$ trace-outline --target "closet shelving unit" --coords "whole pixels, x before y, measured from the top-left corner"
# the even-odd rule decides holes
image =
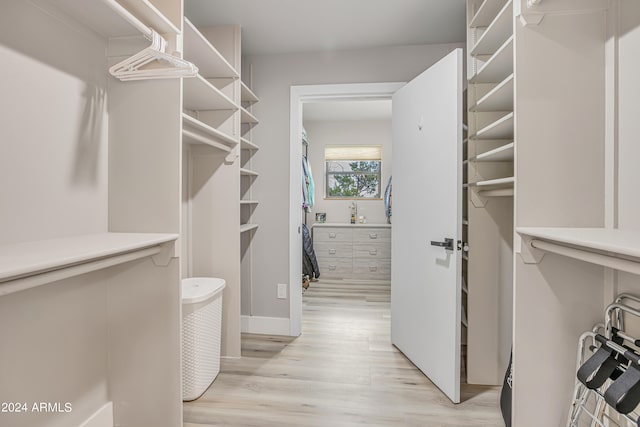
[[[175,50],[182,28],[180,1],[114,0],[51,0],[35,2],[8,0],[0,4],[0,22],[5,42],[12,47],[1,51],[2,63],[12,63],[21,69],[3,89],[2,108],[8,115],[0,133],[7,140],[20,128],[21,146],[4,156],[3,179],[20,182],[3,193],[3,200],[13,208],[0,227],[0,315],[4,345],[0,365],[12,367],[4,371],[0,394],[20,401],[49,400],[58,395],[61,401],[73,402],[73,412],[56,415],[59,424],[80,425],[94,416],[111,425],[181,425],[180,309],[179,224],[180,186],[180,79],[122,82],[110,76],[107,67],[147,47],[152,29],[162,34],[171,50]],[[29,427],[51,422],[44,414],[3,414],[3,424]],[[26,108],[38,116],[50,118],[33,127],[31,120],[18,113]],[[25,154],[37,151],[46,153],[41,161]],[[36,93],[48,102],[36,102],[25,94]],[[54,42],[57,55],[51,55],[43,48]],[[19,22],[39,23],[22,29]],[[38,83],[34,86],[32,75],[38,75]]]
[[[197,77],[183,80],[182,123],[183,162],[182,169],[183,202],[182,207],[182,236],[183,277],[222,277],[227,283],[223,296],[223,311],[222,356],[240,357],[241,262],[239,257],[240,245],[237,233],[237,221],[241,207],[236,202],[240,184],[240,117],[241,113],[240,80],[241,59],[240,44],[240,28],[236,26],[210,27],[197,27],[189,18],[183,17],[183,57],[198,66],[199,72]]]
[[[510,307],[505,307],[504,301],[510,300],[513,279],[509,261],[512,257],[514,174],[514,107],[513,0],[467,0],[468,90],[467,95],[469,135],[467,146],[467,180],[466,184],[469,256],[464,262],[466,266],[468,336],[467,341],[467,383],[501,385],[509,356],[511,325]],[[487,247],[495,248],[491,251],[483,250]]]
[[[470,128],[469,179],[469,226],[471,254],[469,261],[469,378],[474,377],[476,324],[502,332],[485,335],[486,357],[498,362],[498,380],[504,375],[511,336],[513,348],[513,374],[512,425],[565,425],[575,381],[577,343],[582,332],[603,321],[602,310],[621,292],[639,293],[640,253],[637,213],[637,168],[633,160],[637,145],[636,102],[639,92],[636,76],[637,52],[640,42],[640,4],[630,0],[511,0],[468,0],[468,61]],[[493,55],[485,46],[499,46]],[[478,297],[484,305],[474,309]],[[500,44],[498,34],[507,38]],[[493,315],[478,319],[480,313]]]
[[[259,122],[252,112],[252,106],[260,100],[247,83],[241,81],[240,87],[241,101],[240,119],[241,123],[241,152],[240,161],[241,165],[240,172],[241,185],[240,190],[240,199],[241,211],[240,216],[241,250],[242,302],[241,312],[245,319],[250,319],[253,314],[252,302],[252,295],[254,283],[252,261],[253,257],[252,240],[260,225],[252,222],[252,216],[260,201],[252,200],[252,188],[259,174],[252,169],[252,158],[260,148],[252,140],[252,129]],[[248,65],[247,82],[252,83],[252,69]]]

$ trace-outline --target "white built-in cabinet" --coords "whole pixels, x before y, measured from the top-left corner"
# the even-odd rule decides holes
[[[2,117],[0,123],[1,224],[0,228],[0,400],[4,402],[59,402],[63,411],[67,402],[73,410],[61,413],[2,414],[2,425],[49,426],[93,425],[182,426],[181,371],[181,278],[212,275],[227,280],[223,298],[222,356],[240,357],[241,253],[238,219],[249,198],[240,203],[242,151],[258,148],[242,135],[241,123],[255,119],[242,105],[247,89],[241,81],[240,27],[197,28],[184,17],[181,0],[42,0],[31,2],[7,0],[0,7],[0,59],[6,69],[0,84]],[[167,51],[197,65],[200,74],[196,78],[120,81],[109,75],[108,67],[144,49],[151,43],[142,36],[145,28],[155,29],[168,43]]]
[[[622,291],[640,294],[639,266],[640,259],[637,184],[640,180],[633,158],[637,152],[637,100],[640,95],[637,74],[640,45],[640,4],[633,0],[468,0],[468,77],[469,81],[468,206],[469,259],[468,264],[469,382],[502,380],[509,346],[513,345],[513,425],[518,426],[566,426],[575,378],[579,335],[604,319],[604,308]],[[471,360],[483,360],[483,365],[474,366]],[[478,337],[473,329],[483,331]]]

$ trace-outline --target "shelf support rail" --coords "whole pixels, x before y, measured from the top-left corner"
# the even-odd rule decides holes
[[[544,255],[547,252],[575,259],[629,273],[633,274],[640,275],[640,259],[636,260],[623,258],[613,255],[606,254],[583,248],[571,247],[544,240],[523,236],[521,247],[521,254],[525,263],[532,264],[537,264],[541,262]]]

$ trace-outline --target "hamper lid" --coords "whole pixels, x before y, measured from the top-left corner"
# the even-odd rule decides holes
[[[220,278],[197,277],[195,278],[182,279],[182,303],[191,304],[201,302],[214,297],[217,294],[223,290],[226,284],[225,280]]]

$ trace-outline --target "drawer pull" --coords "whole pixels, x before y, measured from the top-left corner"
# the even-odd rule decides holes
[[[336,254],[336,249],[329,249],[329,254]]]
[[[373,248],[375,249],[370,249],[369,251],[370,255],[377,255],[377,248]]]
[[[329,270],[336,270],[336,265],[332,264],[329,264]]]
[[[334,232],[330,232],[329,234],[329,238],[336,238],[336,233]]]
[[[378,235],[377,237],[377,233],[369,233],[370,240],[371,239],[377,239]]]
[[[377,266],[375,265],[370,265],[369,268],[369,270],[373,272],[377,271]]]

